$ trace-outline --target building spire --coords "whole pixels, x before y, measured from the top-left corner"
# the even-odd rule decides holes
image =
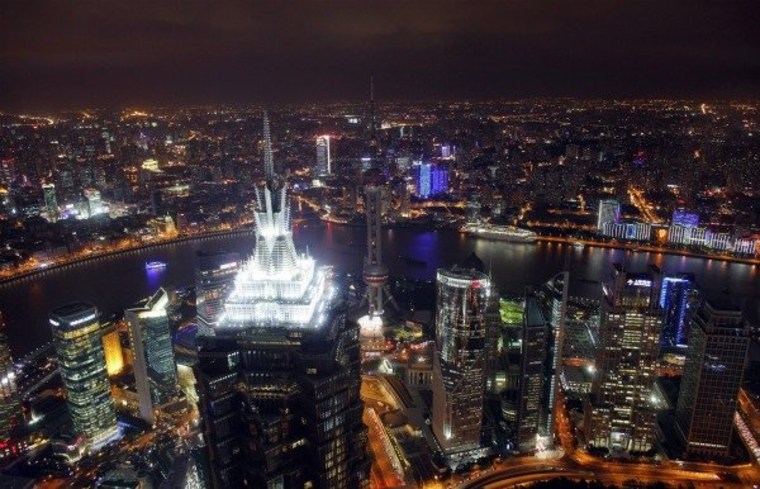
[[[264,149],[264,155],[265,177],[266,181],[268,182],[272,180],[274,176],[274,168],[269,120],[268,113],[265,109],[263,112],[263,127]]]

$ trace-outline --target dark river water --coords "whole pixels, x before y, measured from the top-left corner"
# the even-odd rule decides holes
[[[520,244],[471,238],[451,230],[427,231],[415,229],[392,229],[384,232],[383,255],[392,275],[423,279],[434,279],[437,267],[447,267],[465,258],[473,251],[492,269],[493,278],[502,293],[518,293],[528,284],[538,284],[561,270],[567,259],[573,278],[571,295],[598,297],[601,290],[596,282],[607,277],[613,263],[625,261],[629,270],[644,270],[647,264],[657,264],[665,273],[688,272],[695,274],[702,289],[711,294],[728,290],[751,319],[760,317],[760,271],[757,266],[689,257],[588,247],[582,250],[554,243]],[[217,237],[177,243],[104,258],[61,270],[52,270],[36,277],[0,285],[0,308],[8,324],[9,341],[15,358],[22,355],[51,338],[46,316],[52,308],[69,302],[83,300],[92,302],[105,312],[120,310],[151,294],[160,286],[180,286],[193,284],[195,253],[200,250],[230,250],[250,254],[254,243],[254,237],[248,234]],[[365,239],[365,228],[315,224],[298,227],[293,231],[296,246],[310,251],[319,261],[346,272],[358,272],[361,268]],[[147,273],[144,266],[149,260],[160,260],[168,263],[166,270]],[[409,257],[426,263],[409,263]]]

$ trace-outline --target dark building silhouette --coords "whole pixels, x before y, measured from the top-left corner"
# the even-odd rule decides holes
[[[745,363],[749,345],[749,326],[743,318],[741,311],[733,307],[716,305],[705,301],[691,319],[691,333],[676,411],[676,433],[685,446],[687,455],[728,456],[731,441],[738,394],[742,382]]]

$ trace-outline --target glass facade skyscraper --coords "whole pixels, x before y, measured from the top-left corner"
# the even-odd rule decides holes
[[[547,448],[553,445],[555,420],[555,406],[563,351],[565,327],[567,315],[569,272],[562,272],[539,287],[529,291],[526,298],[522,342],[517,438],[518,448],[523,451]]]
[[[522,452],[528,452],[536,449],[543,412],[548,403],[544,396],[544,387],[547,380],[545,376],[545,368],[550,332],[538,301],[534,294],[529,294],[526,298],[525,306],[520,366],[519,391],[519,397],[517,415],[517,447]]]
[[[212,485],[215,489],[239,487],[341,489],[367,488],[369,481],[369,461],[366,453],[367,431],[362,422],[363,405],[360,398],[359,325],[346,319],[345,294],[328,267],[319,267],[312,258],[297,254],[293,244],[285,182],[274,173],[268,123],[265,118],[265,155],[266,185],[257,189],[256,244],[253,256],[243,265],[211,335],[199,338],[198,362],[195,369],[204,436],[209,456]]]
[[[676,432],[683,444],[688,455],[725,456],[729,455],[738,395],[743,377],[745,361],[749,345],[749,326],[744,320],[740,310],[729,306],[718,307],[706,300],[692,317],[691,333],[676,410]]]
[[[436,338],[436,349],[433,368],[433,394],[432,427],[434,435],[447,456],[480,450],[483,436],[483,406],[486,383],[486,373],[489,354],[493,354],[489,349],[490,328],[497,327],[493,322],[498,316],[491,313],[490,308],[495,306],[491,282],[482,261],[473,254],[465,262],[450,269],[439,269],[437,273]]]
[[[56,186],[52,183],[46,183],[42,185],[43,195],[45,207],[48,216],[48,220],[52,222],[56,222],[58,218],[58,207],[56,191]]]
[[[436,165],[429,163],[422,163],[415,167],[415,173],[416,195],[421,198],[430,198],[448,192],[448,169],[442,166]]]
[[[119,433],[106,367],[98,309],[91,304],[81,302],[55,308],[49,315],[61,376],[67,393],[67,402],[74,429],[86,435],[91,445],[95,448],[117,437]]]
[[[690,274],[680,274],[673,276],[667,276],[663,278],[662,287],[659,300],[663,313],[663,322],[660,342],[662,347],[675,346],[686,346],[688,339],[690,310],[695,306],[698,300],[698,294],[695,283],[694,276]]]
[[[599,338],[596,357],[596,375],[593,381],[592,392],[584,407],[586,438],[589,443],[598,447],[606,447],[615,451],[647,451],[653,447],[655,414],[651,401],[659,352],[659,343],[662,315],[658,300],[662,280],[660,271],[655,267],[644,273],[629,273],[619,265],[615,265],[610,282],[603,284],[603,292]]]
[[[332,173],[331,163],[330,140],[330,135],[324,135],[316,137],[316,158],[315,177],[326,176]]]
[[[141,417],[151,424],[155,421],[154,408],[171,401],[177,394],[177,373],[172,346],[168,317],[166,309],[169,303],[168,293],[162,287],[142,307],[125,310],[125,317],[129,325],[130,339],[134,356],[133,364]]]

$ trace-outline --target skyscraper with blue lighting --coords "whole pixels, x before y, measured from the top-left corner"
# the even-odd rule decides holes
[[[699,214],[694,212],[690,212],[682,208],[674,210],[672,217],[672,224],[687,227],[695,228],[699,226],[700,220]]]
[[[659,300],[660,306],[663,311],[663,322],[660,340],[660,345],[664,347],[671,346],[685,346],[688,340],[689,320],[688,316],[697,301],[697,292],[693,274],[680,274],[678,275],[664,277]]]
[[[443,194],[448,191],[448,170],[447,168],[429,163],[422,163],[415,167],[415,185],[417,197],[425,199]]]

